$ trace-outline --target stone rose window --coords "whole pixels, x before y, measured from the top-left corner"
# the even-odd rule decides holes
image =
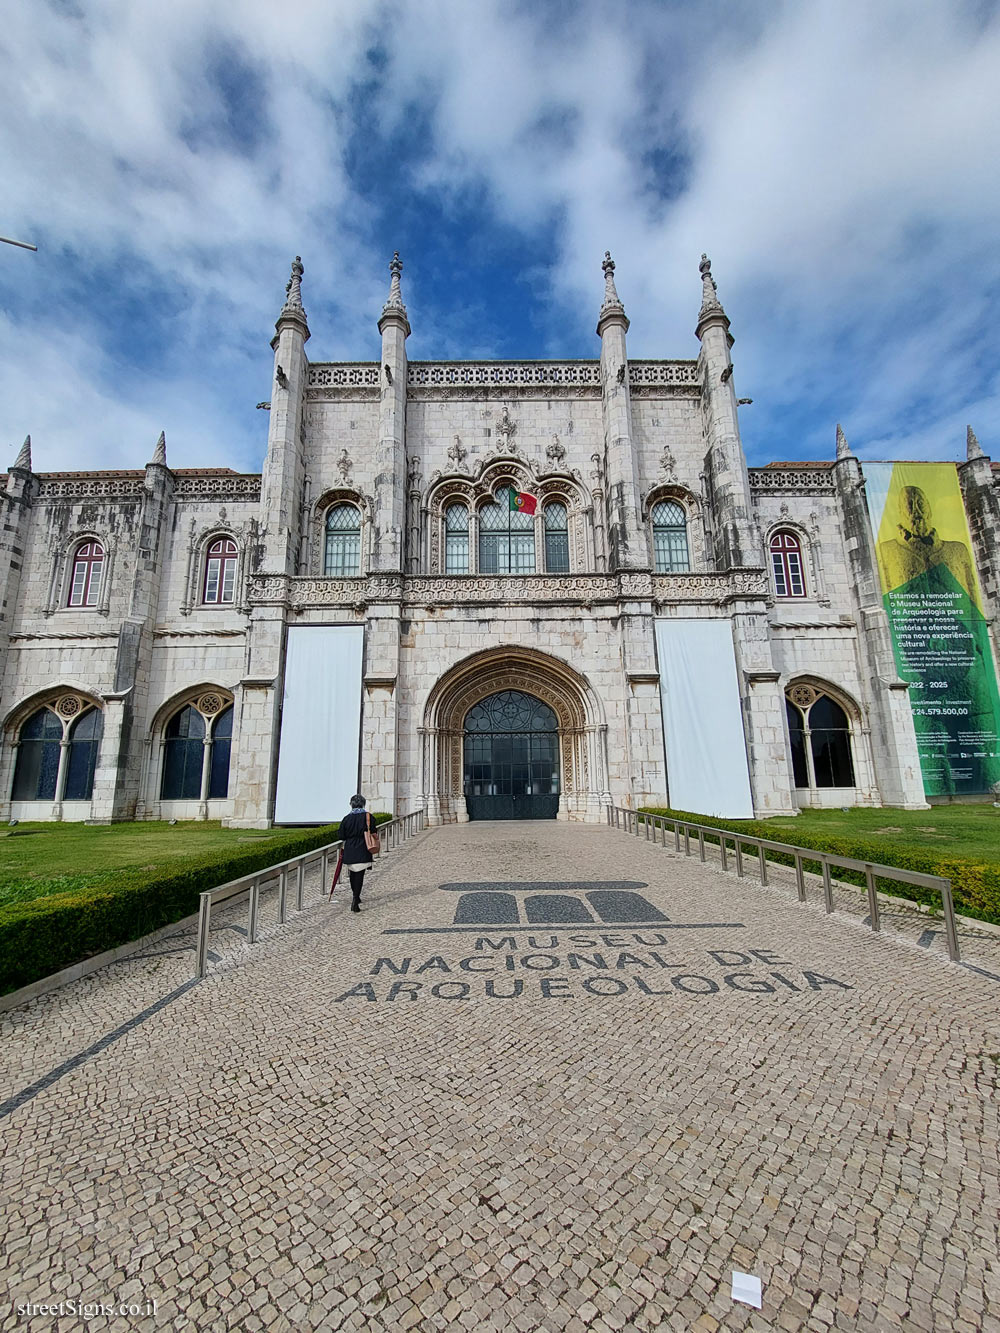
[[[95,541],[85,541],[78,546],[73,556],[73,568],[68,603],[69,607],[98,607],[105,555],[102,545]]]
[[[672,573],[689,572],[690,566],[686,513],[683,506],[675,500],[662,500],[654,505],[651,513],[655,572],[660,573]]]
[[[40,708],[25,721],[18,737],[12,799],[16,801],[33,801],[90,800],[103,730],[103,713],[76,696],[64,696],[53,705]]]
[[[227,538],[220,538],[211,543],[206,554],[206,562],[202,598],[203,604],[233,604],[235,597],[235,590],[238,550],[235,542]]]
[[[806,596],[800,540],[794,532],[785,529],[772,534],[769,545],[776,597],[785,599],[790,598],[802,598]]]

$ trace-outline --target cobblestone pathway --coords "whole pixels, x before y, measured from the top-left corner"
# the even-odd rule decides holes
[[[220,919],[209,978],[184,990],[192,966],[190,931],[1,1017],[4,1087],[0,1280],[9,1292],[0,1328],[82,1328],[79,1316],[19,1315],[20,1303],[156,1303],[156,1312],[92,1320],[100,1329],[601,1330],[1000,1330],[998,1127],[1000,956],[995,939],[968,931],[962,947],[981,971],[949,965],[923,917],[900,911],[880,937],[864,929],[854,897],[833,918],[798,904],[781,876],[767,889],[616,831],[548,823],[476,824],[429,831],[387,857],[373,874],[361,915],[316,901],[281,930],[271,921],[256,947],[246,946],[238,911]],[[763,1279],[762,1310],[730,1300],[733,1269]]]

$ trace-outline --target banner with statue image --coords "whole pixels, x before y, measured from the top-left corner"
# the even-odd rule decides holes
[[[897,669],[910,686],[910,696],[926,796],[987,793],[1000,779],[1000,694],[956,466],[948,463],[864,463],[863,468],[884,604],[888,613]]]

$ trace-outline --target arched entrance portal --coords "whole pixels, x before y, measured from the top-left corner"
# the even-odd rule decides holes
[[[421,772],[424,807],[431,824],[476,818],[552,818],[601,822],[610,799],[608,782],[607,727],[601,698],[582,674],[553,655],[515,644],[475,653],[451,666],[430,690],[423,709]],[[475,806],[478,799],[517,796],[504,812],[499,804]]]
[[[464,720],[464,792],[469,819],[540,819],[556,817],[559,803],[559,749],[558,720],[552,708],[537,698],[518,690],[505,690],[484,698],[470,709]]]

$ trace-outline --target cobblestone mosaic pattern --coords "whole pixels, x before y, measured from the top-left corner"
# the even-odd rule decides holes
[[[426,832],[375,869],[359,914],[317,902],[251,949],[233,929],[214,932],[211,973],[4,1118],[1,1328],[80,1328],[79,1317],[19,1316],[18,1304],[92,1301],[157,1309],[93,1324],[107,1329],[589,1330],[977,1330],[1000,1328],[997,1078],[1000,1061],[999,982],[947,962],[920,917],[874,937],[854,915],[800,907],[779,877],[766,889],[620,833],[584,825],[454,825]],[[163,956],[123,963],[0,1018],[6,1096],[92,1044],[187,980],[193,959],[182,938],[157,942]],[[455,921],[461,894],[479,882],[524,904],[529,881],[581,906],[574,918],[491,926]],[[586,895],[627,882],[661,917],[641,926],[605,921]],[[731,1302],[734,1268],[763,1279],[763,1310]],[[988,972],[992,940],[976,956]]]

